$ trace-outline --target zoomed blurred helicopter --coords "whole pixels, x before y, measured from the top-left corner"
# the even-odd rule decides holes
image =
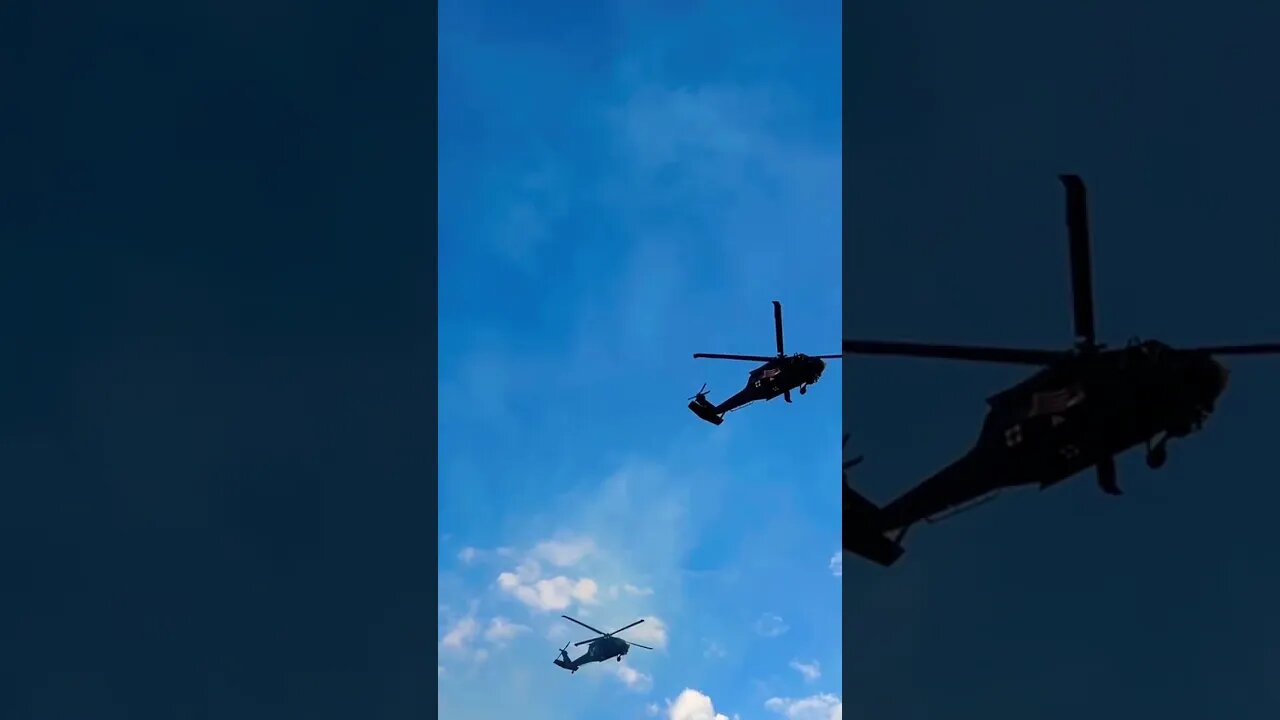
[[[1131,341],[1124,349],[1108,350],[1096,341],[1085,184],[1077,175],[1059,176],[1065,188],[1076,342],[1071,350],[1020,349],[857,340],[845,340],[844,353],[919,357],[1041,366],[1030,378],[988,399],[989,410],[976,443],[965,455],[881,508],[844,484],[844,549],[887,566],[903,554],[901,543],[908,529],[920,521],[933,521],[987,499],[1002,489],[1022,485],[1051,486],[1093,467],[1100,487],[1107,494],[1120,495],[1114,456],[1145,443],[1149,468],[1161,468],[1167,460],[1167,441],[1197,432],[1207,420],[1228,383],[1228,370],[1213,356],[1280,354],[1280,344],[1226,345],[1176,348],[1157,341]]]

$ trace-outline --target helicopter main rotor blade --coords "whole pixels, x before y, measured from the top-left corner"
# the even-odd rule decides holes
[[[571,617],[563,614],[561,617],[592,631],[603,637],[608,634]],[[589,642],[588,640],[583,642]]]
[[[629,641],[628,645],[635,647],[639,647],[644,649],[653,650],[654,648],[636,643],[630,643]]]
[[[1263,343],[1261,344],[1227,345],[1221,346],[1205,346],[1183,349],[1189,352],[1202,352],[1214,355],[1251,355],[1280,354],[1280,343]]]
[[[694,353],[693,358],[718,359],[735,360],[759,362],[767,362],[775,359],[774,357],[749,355],[741,355],[706,353]]]
[[[810,356],[822,359],[842,359],[843,355],[839,354],[826,354],[822,355]]]
[[[628,625],[618,629],[606,635],[612,636],[617,634],[625,630],[640,624],[644,622],[644,620],[640,619]]]
[[[1088,217],[1086,188],[1081,178],[1076,175],[1065,174],[1058,176],[1066,191],[1066,221],[1069,238],[1074,327],[1077,344],[1082,347],[1092,348],[1096,346],[1096,334],[1091,265],[1090,233]]]
[[[846,340],[843,344],[843,352],[854,354],[900,356],[1026,365],[1049,365],[1066,357],[1068,353],[1060,351],[973,346],[949,345],[863,340]]]
[[[784,348],[783,334],[782,313],[780,301],[773,301],[777,353],[780,357],[785,355]]]

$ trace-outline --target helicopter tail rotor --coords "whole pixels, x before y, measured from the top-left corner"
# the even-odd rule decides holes
[[[572,672],[577,671],[567,653],[567,649],[570,643],[566,642],[565,646],[560,649],[557,656],[553,661],[553,664]]]
[[[717,411],[717,407],[706,399],[707,389],[706,383],[699,392],[691,398],[688,407],[695,415],[704,420],[715,425],[719,425],[723,423],[723,418]]]
[[[902,546],[879,531],[880,508],[850,487],[846,474],[842,471],[842,513],[843,517],[842,544],[843,549],[883,566],[888,567],[895,563],[905,551]],[[863,461],[860,456],[852,460],[843,462],[843,471]],[[846,432],[843,439],[846,444],[849,436]]]

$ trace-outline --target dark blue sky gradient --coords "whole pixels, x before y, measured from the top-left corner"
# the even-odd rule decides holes
[[[5,600],[0,716],[10,718],[404,718],[428,715],[433,689],[428,614],[435,590],[428,562],[434,542],[434,14],[431,4],[383,3],[316,9],[269,3],[139,3],[92,10],[79,3],[6,3],[0,11],[0,86],[5,87],[0,123],[0,332],[6,348],[0,356],[0,538]]]
[[[847,20],[845,329],[846,336],[1056,347],[1071,343],[1067,253],[1059,171],[1083,174],[1091,193],[1098,323],[1105,342],[1122,345],[1132,333],[1180,344],[1280,340],[1280,289],[1273,280],[1280,250],[1275,201],[1280,101],[1274,84],[1280,6],[1251,2],[1161,5],[1158,10],[1119,3],[932,2],[855,3]],[[1272,519],[1277,503],[1274,408],[1280,403],[1280,359],[1232,359],[1233,381],[1203,435],[1172,445],[1169,466],[1153,474],[1134,452],[1120,462],[1124,498],[1108,498],[1088,476],[1045,492],[1020,490],[943,525],[914,530],[903,563],[888,571],[848,559],[845,575],[845,698],[851,718],[1275,717],[1280,711],[1280,577]],[[867,460],[855,484],[882,503],[964,451],[976,436],[986,397],[1025,375],[1025,370],[906,359],[846,359],[846,425]]]

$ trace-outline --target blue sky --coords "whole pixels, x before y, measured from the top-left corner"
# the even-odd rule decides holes
[[[716,400],[740,388],[751,365],[692,360],[693,351],[768,353],[772,346],[771,299],[783,301],[789,350],[833,353],[841,331],[840,7],[831,1],[791,8],[772,3],[563,3],[555,6],[451,0],[440,8],[440,508],[439,705],[442,716],[458,719],[608,717],[839,719],[841,711],[841,588],[833,567],[840,522],[834,469],[840,448],[841,371],[838,360],[808,396],[750,407],[717,428],[696,419],[684,404],[705,380]],[[569,675],[550,664],[558,647],[583,635],[557,616],[563,611],[609,629],[646,617],[628,636],[659,648]]]
[[[849,58],[849,232],[855,239],[845,252],[845,335],[1065,348],[1072,337],[1060,171],[1079,172],[1090,187],[1099,332],[1113,346],[1136,334],[1181,344],[1280,340],[1275,169],[1280,163],[1280,107],[1274,89],[1276,6],[1241,2],[1141,10],[1114,5],[932,2],[857,4],[844,42]],[[902,563],[888,571],[849,559],[845,585],[845,687],[851,718],[1277,717],[1280,708],[1280,567],[1276,565],[1274,409],[1280,402],[1280,359],[1231,358],[1232,382],[1202,435],[1171,445],[1169,464],[1159,472],[1147,471],[1139,451],[1120,459],[1121,499],[1103,496],[1090,476],[1045,491],[1019,490],[943,525],[914,530]],[[846,422],[866,459],[856,483],[882,503],[966,449],[975,439],[988,396],[1025,375],[1026,370],[918,360],[845,359]]]

